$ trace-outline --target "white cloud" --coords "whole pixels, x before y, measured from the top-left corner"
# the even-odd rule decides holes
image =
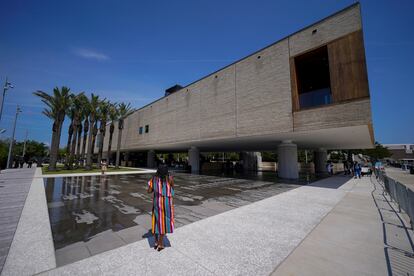
[[[105,61],[110,59],[109,56],[108,56],[104,54],[93,50],[87,49],[77,49],[73,52],[78,56],[88,59],[92,59],[100,61]]]

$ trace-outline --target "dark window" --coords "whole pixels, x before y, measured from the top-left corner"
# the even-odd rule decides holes
[[[296,73],[300,108],[304,108],[309,107],[330,104],[332,100],[331,91],[329,68],[328,51],[326,46],[324,46],[308,53],[306,53],[295,58]]]
[[[149,125],[146,125],[145,128],[145,133],[148,133],[149,131]]]
[[[139,127],[139,134],[143,134],[143,127]]]

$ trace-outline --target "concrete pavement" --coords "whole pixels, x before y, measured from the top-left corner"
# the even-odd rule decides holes
[[[9,170],[3,170],[0,174],[0,272],[2,271],[4,263],[8,254],[19,220],[33,177],[35,170],[33,169],[11,169]]]
[[[344,199],[334,208],[296,249],[279,265],[272,275],[411,275],[414,271],[413,232],[408,223],[402,219],[397,207],[393,203],[388,196],[383,193],[383,187],[373,178],[365,177],[360,180],[353,181],[355,185],[352,190],[348,192]]]
[[[56,267],[54,249],[46,200],[45,190],[40,168],[34,169],[12,170],[14,176],[10,178],[11,185],[16,184],[23,175],[31,173],[31,177],[26,179],[30,184],[30,188],[25,201],[17,227],[1,275],[31,275]]]

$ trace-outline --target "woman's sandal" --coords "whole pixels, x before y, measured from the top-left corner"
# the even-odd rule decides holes
[[[158,249],[158,251],[160,251],[164,249],[164,247],[163,246],[159,246]]]

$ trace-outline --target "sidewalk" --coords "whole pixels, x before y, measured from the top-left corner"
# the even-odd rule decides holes
[[[355,186],[346,196],[321,222],[310,234],[271,275],[412,275],[414,268],[413,241],[414,237],[412,229],[408,229],[408,223],[404,222],[398,213],[398,209],[383,192],[382,186],[377,183],[374,177],[370,178],[366,177],[357,181]]]
[[[28,193],[30,188],[35,170],[33,169],[10,169],[1,171],[0,176],[0,273],[1,273],[13,239],[20,217]]]

